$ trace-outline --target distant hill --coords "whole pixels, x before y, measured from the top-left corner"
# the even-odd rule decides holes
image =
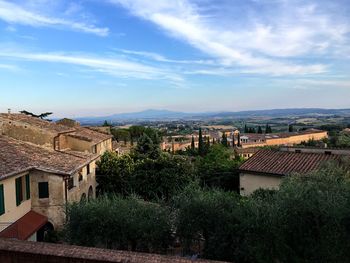
[[[230,112],[218,112],[196,113],[190,113],[162,110],[151,109],[143,111],[137,112],[113,114],[113,115],[97,117],[85,117],[77,118],[75,119],[83,124],[98,124],[103,122],[106,120],[110,122],[115,122],[155,120],[166,120],[164,121],[186,119],[186,120],[195,119],[227,118],[238,118],[261,117],[272,117],[277,118],[277,117],[300,116],[316,116],[329,115],[350,116],[350,109],[333,109],[311,108],[295,108],[293,109],[279,109],[257,110],[246,111]]]

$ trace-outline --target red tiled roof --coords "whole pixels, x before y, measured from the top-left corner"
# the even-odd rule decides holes
[[[326,161],[333,160],[338,160],[342,157],[339,155],[329,155],[322,153],[299,153],[283,151],[273,150],[261,150],[256,153],[239,167],[242,172],[251,172],[271,174],[278,175],[288,175],[292,173],[300,173],[304,174],[315,170],[320,167],[320,165]]]
[[[133,252],[89,247],[74,246],[41,242],[37,242],[21,241],[9,239],[0,239],[0,256],[2,252],[7,255],[13,255],[13,259],[20,255],[25,255],[30,259],[34,258],[39,259],[39,262],[44,262],[48,261],[53,262],[61,262],[60,259],[65,262],[69,261],[66,259],[72,259],[69,262],[93,262],[136,263],[189,263],[193,262],[202,263],[220,263],[219,261],[215,261],[202,259],[195,260],[195,261],[181,257],[153,254]]]
[[[48,221],[47,217],[37,213],[33,211],[30,211],[14,223],[1,232],[0,233],[0,237],[3,238],[15,238],[21,240],[26,240],[36,232],[43,226],[48,222]]]
[[[106,140],[110,139],[114,136],[92,130],[92,129],[81,127],[76,127],[75,130],[75,132],[68,134],[68,136],[82,140],[94,143],[95,144],[99,143]]]
[[[36,145],[24,142],[0,135],[0,179],[35,168],[36,169],[59,174],[65,174],[69,175],[72,174],[85,165],[98,157],[98,155],[90,154],[87,156],[81,156],[55,151],[51,149],[47,149]]]

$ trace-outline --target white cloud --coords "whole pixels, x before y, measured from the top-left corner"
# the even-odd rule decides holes
[[[44,15],[40,13],[33,11],[27,10],[19,5],[12,3],[6,1],[0,0],[0,19],[10,24],[18,24],[31,26],[38,27],[49,27],[66,28],[77,31],[94,34],[100,36],[107,36],[109,33],[109,29],[105,27],[98,27],[92,24],[71,20]]]
[[[198,1],[180,0],[167,1],[163,0],[158,1],[138,0],[108,0],[114,4],[120,5],[129,10],[131,14],[154,23],[171,36],[186,42],[205,53],[221,61],[220,66],[233,67],[242,67],[242,72],[278,75],[293,74],[316,74],[326,72],[327,66],[320,63],[308,63],[299,60],[310,55],[315,56],[331,53],[334,46],[339,45],[346,46],[349,42],[346,36],[350,31],[349,19],[336,13],[328,12],[327,6],[321,6],[314,4],[291,1],[278,1],[266,6],[266,1],[256,1],[260,6],[255,6],[252,1],[247,0],[234,2],[228,0],[227,6],[216,6],[225,3],[225,1],[215,2],[206,1],[206,9]],[[239,6],[250,3],[245,12],[240,12]],[[212,13],[211,9],[220,11]]]
[[[19,69],[19,67],[15,65],[5,64],[0,64],[0,69],[3,69],[13,71],[18,71]]]
[[[41,62],[56,63],[60,63],[81,66],[88,68],[94,71],[99,72],[118,77],[142,79],[157,79],[169,81],[175,85],[179,85],[184,80],[181,76],[165,69],[161,69],[146,65],[125,60],[108,57],[101,57],[88,55],[65,53],[39,53],[17,52],[7,51],[0,53],[0,56],[8,59],[15,59]]]

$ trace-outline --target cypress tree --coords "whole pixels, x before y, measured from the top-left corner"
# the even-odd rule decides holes
[[[203,141],[202,132],[201,128],[199,128],[199,132],[198,147],[198,152],[200,156],[203,156],[204,154],[204,148]]]
[[[244,133],[249,133],[249,131],[247,125],[245,123],[244,129]]]
[[[195,144],[194,137],[192,134],[191,146],[191,150],[194,151],[195,149]]]
[[[293,125],[291,123],[288,128],[289,132],[293,132],[294,130]]]
[[[258,134],[262,134],[263,132],[261,126],[258,126]]]
[[[232,146],[234,149],[235,145],[235,137],[233,132],[232,134]]]
[[[227,147],[227,142],[228,144],[227,140],[227,137],[225,133],[223,133],[221,143],[223,146]]]
[[[241,147],[240,134],[241,133],[238,133],[237,140],[237,146],[240,147]]]

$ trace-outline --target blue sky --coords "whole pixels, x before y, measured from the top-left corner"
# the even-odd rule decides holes
[[[151,108],[193,112],[302,107],[350,108],[350,2],[346,0],[158,0],[82,0],[78,1],[56,0],[22,0],[8,1],[0,0],[0,111],[26,109],[34,112],[53,111],[56,116],[75,116],[100,115],[141,110]]]

